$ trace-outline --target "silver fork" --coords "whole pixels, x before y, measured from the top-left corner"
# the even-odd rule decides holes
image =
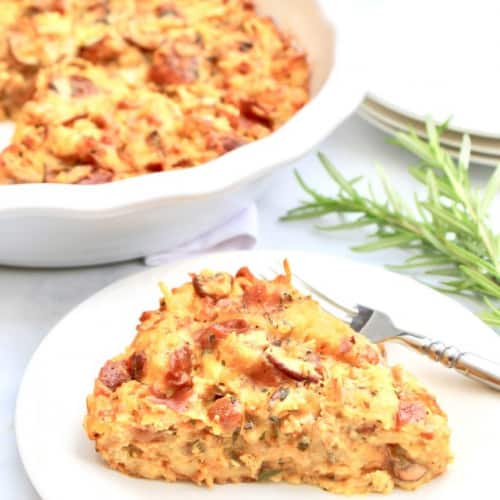
[[[417,334],[403,331],[396,327],[389,316],[383,312],[360,305],[348,305],[337,302],[313,286],[294,272],[292,276],[301,286],[295,287],[299,289],[304,288],[319,302],[322,307],[350,325],[354,330],[366,336],[373,342],[396,341],[405,345],[420,353],[425,355],[449,368],[453,368],[459,373],[484,384],[492,388],[500,391],[500,364],[469,352],[465,352],[454,346]],[[273,273],[278,273],[274,268],[270,268]],[[261,273],[262,277],[267,277]]]

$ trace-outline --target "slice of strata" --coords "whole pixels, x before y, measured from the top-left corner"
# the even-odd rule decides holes
[[[315,301],[291,287],[287,265],[285,274],[271,281],[260,281],[245,267],[232,276],[222,272],[205,271],[192,276],[192,281],[164,294],[159,310],[143,312],[135,339],[124,353],[104,363],[87,402],[88,410],[84,425],[89,438],[95,441],[97,451],[112,468],[140,477],[207,484],[265,480],[317,485],[329,491],[343,493],[389,492],[396,486],[412,490],[444,472],[450,460],[448,419],[430,393],[400,367],[388,367],[381,349],[320,308]]]

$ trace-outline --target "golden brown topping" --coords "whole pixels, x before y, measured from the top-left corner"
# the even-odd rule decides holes
[[[192,276],[193,285],[197,294],[201,297],[211,297],[217,300],[218,299],[226,297],[231,293],[233,280],[232,276],[230,274],[222,272],[217,273],[203,272]]]
[[[272,365],[287,376],[297,381],[318,382],[322,379],[322,375],[320,371],[320,364],[314,361],[304,360],[293,358],[287,355],[283,349],[275,346],[271,346],[266,351],[266,357]]]
[[[210,419],[218,424],[227,431],[230,431],[241,426],[242,420],[242,411],[240,403],[237,400],[230,396],[225,396],[215,401],[208,409],[208,415]]]
[[[191,372],[192,368],[191,349],[186,343],[184,346],[172,352],[169,357],[168,370],[164,380],[171,386],[179,388],[191,387],[192,383]]]
[[[119,361],[107,361],[101,369],[99,373],[99,379],[105,386],[114,391],[121,385],[126,382],[130,380],[130,375],[128,369],[127,362],[123,360]]]
[[[36,54],[30,46],[29,39],[24,33],[20,32],[11,31],[7,37],[8,46],[10,50],[10,53],[14,60],[20,64],[27,66],[36,66],[39,64],[39,60]]]

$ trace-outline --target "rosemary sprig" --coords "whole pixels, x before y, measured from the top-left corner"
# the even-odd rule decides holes
[[[412,253],[402,265],[389,266],[396,271],[424,268],[426,274],[439,277],[438,289],[445,292],[480,298],[485,303],[486,309],[480,316],[489,325],[500,327],[500,234],[496,234],[489,225],[489,210],[493,200],[500,190],[500,165],[492,175],[485,189],[481,191],[471,187],[469,174],[470,140],[468,136],[464,136],[458,161],[454,161],[440,145],[440,135],[447,125],[437,126],[429,119],[427,125],[427,140],[422,140],[413,132],[396,134],[392,140],[395,144],[416,155],[420,161],[409,169],[410,174],[426,188],[426,195],[422,197],[415,195],[411,207],[396,191],[382,168],[377,166],[377,172],[387,200],[382,202],[376,198],[370,184],[368,196],[364,194],[356,187],[361,178],[347,180],[321,152],[319,158],[325,169],[339,189],[334,196],[325,196],[310,187],[296,171],[296,176],[299,183],[311,199],[290,210],[282,219],[287,221],[320,217],[328,213],[355,214],[356,218],[334,225],[318,225],[321,230],[343,230],[371,226],[376,227],[368,243],[353,248],[354,251],[373,251],[391,247],[409,249]]]

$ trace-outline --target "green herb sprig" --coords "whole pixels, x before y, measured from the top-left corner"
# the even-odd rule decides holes
[[[427,189],[423,198],[415,194],[411,207],[396,191],[382,168],[377,166],[377,172],[387,201],[379,201],[368,183],[368,196],[358,189],[359,178],[347,180],[321,152],[319,158],[325,169],[339,189],[334,196],[325,196],[310,187],[296,171],[296,178],[310,199],[288,212],[282,219],[286,221],[314,218],[331,213],[356,215],[355,219],[333,225],[319,225],[319,229],[332,231],[372,226],[376,228],[370,237],[373,241],[353,248],[354,251],[372,251],[393,247],[411,250],[412,254],[402,265],[388,266],[395,270],[424,269],[426,274],[440,277],[439,291],[480,298],[487,308],[481,314],[481,318],[490,325],[500,328],[500,234],[495,234],[489,224],[491,203],[500,190],[500,164],[493,174],[484,190],[477,190],[471,186],[468,168],[471,148],[469,137],[464,135],[458,161],[454,161],[440,145],[440,136],[447,125],[436,126],[432,120],[427,120],[427,140],[420,139],[414,132],[396,134],[392,140],[395,144],[416,155],[420,161],[409,169],[410,174]]]

